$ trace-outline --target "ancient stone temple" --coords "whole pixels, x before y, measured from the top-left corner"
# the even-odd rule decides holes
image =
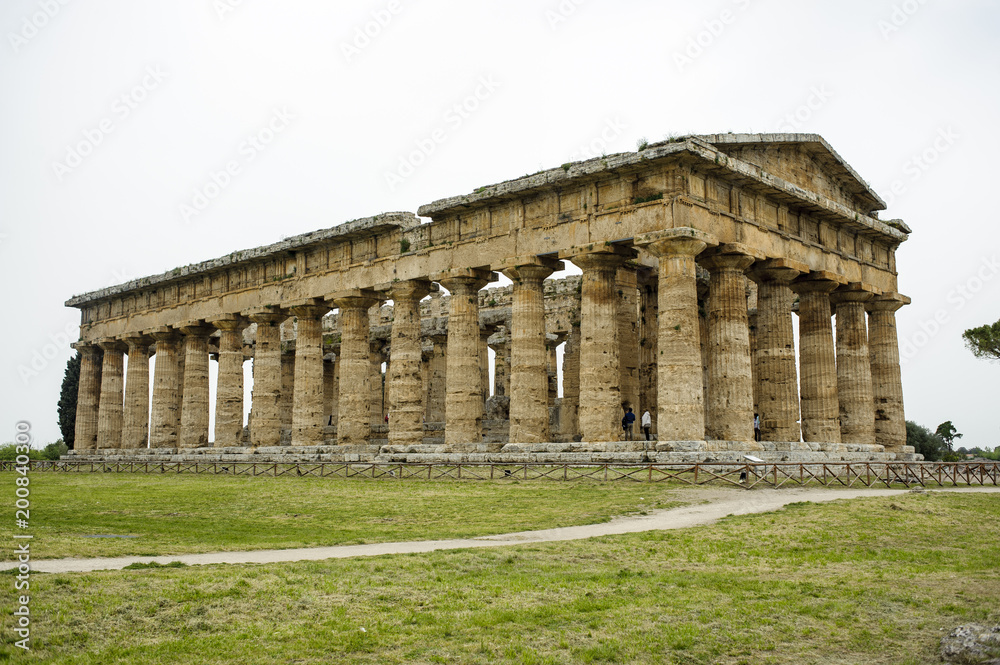
[[[911,231],[902,221],[878,219],[886,205],[821,136],[804,134],[726,135],[683,137],[627,153],[571,164],[425,205],[417,213],[382,214],[73,298],[66,304],[82,311],[75,456],[360,461],[652,461],[739,460],[747,451],[768,460],[914,460],[906,441],[895,312],[910,300],[897,292],[895,251]],[[639,416],[649,410],[656,441],[624,441],[621,419],[626,407]],[[244,367],[252,360],[252,403],[245,423]],[[552,279],[569,261],[583,274]],[[214,405],[208,399],[211,373],[217,373]],[[513,285],[489,288],[503,273]]]

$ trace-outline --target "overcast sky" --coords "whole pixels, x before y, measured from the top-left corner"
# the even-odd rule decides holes
[[[385,211],[415,211],[421,204],[574,160],[635,149],[637,140],[692,133],[803,131],[819,133],[891,204],[882,219],[903,218],[914,232],[898,252],[899,289],[915,301],[898,314],[907,418],[930,427],[952,419],[968,446],[1000,446],[997,389],[1000,366],[973,358],[960,341],[963,330],[1000,319],[1000,234],[996,212],[1000,51],[1000,6],[988,0],[727,0],[704,2],[616,0],[487,1],[415,0],[341,2],[257,0],[5,0],[0,7],[0,259],[4,320],[0,332],[2,440],[12,440],[16,421],[29,421],[40,444],[59,438],[55,403],[80,314],[62,304],[70,296]]]

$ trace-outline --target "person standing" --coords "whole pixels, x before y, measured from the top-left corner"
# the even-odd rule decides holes
[[[641,418],[641,426],[645,436],[645,441],[650,441],[651,423],[651,415],[648,409],[644,411],[644,412]]]
[[[753,423],[755,441],[758,442],[761,440],[760,419],[759,414],[755,413]]]
[[[635,416],[631,407],[627,407],[626,412],[622,420],[623,429],[625,433],[626,440],[630,441],[632,440],[633,428],[635,420]]]

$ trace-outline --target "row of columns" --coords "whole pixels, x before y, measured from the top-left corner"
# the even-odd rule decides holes
[[[623,403],[637,404],[641,394],[657,415],[659,439],[753,441],[755,389],[764,440],[881,443],[892,449],[906,444],[894,313],[906,300],[897,294],[879,295],[875,291],[791,261],[766,258],[743,245],[719,245],[711,236],[693,229],[670,229],[634,239],[659,259],[656,278],[621,268],[636,256],[635,250],[608,245],[569,258],[582,270],[581,311],[566,348],[563,398],[575,405],[569,430],[581,432],[584,441],[618,440]],[[249,321],[257,324],[250,433],[252,446],[278,446],[283,425],[290,425],[292,446],[321,444],[332,373],[338,371],[336,418],[339,444],[368,444],[373,416],[373,364],[383,359],[372,355],[369,341],[370,309],[387,298],[394,301],[387,388],[390,445],[420,445],[426,408],[418,305],[436,280],[450,291],[444,398],[445,442],[453,444],[481,441],[486,347],[479,326],[478,293],[494,276],[486,269],[465,269],[395,283],[386,291],[359,290],[182,325],[100,343],[100,349],[83,345],[76,439],[82,448],[143,447],[148,432],[150,447],[194,448],[208,445],[208,338],[216,328],[220,333],[215,445],[237,445],[243,424],[242,330]],[[510,441],[523,443],[550,442],[549,419],[551,351],[546,338],[543,281],[564,264],[549,257],[529,256],[508,260],[503,271],[513,282],[509,381],[498,372],[497,383],[510,397]],[[321,318],[333,307],[340,309],[341,347],[336,369],[324,360]],[[291,315],[298,318],[294,363],[283,372],[279,324]],[[745,288],[747,275],[760,284],[755,348],[752,354]],[[704,328],[699,312],[697,263],[711,272]],[[799,298],[801,383],[797,380],[791,308],[795,293]],[[152,415],[147,423],[149,346],[156,341]],[[620,299],[628,292],[641,317],[623,317]],[[129,353],[128,381],[122,382],[123,353]],[[654,399],[651,378],[641,376],[640,367],[656,374]],[[837,335],[833,338],[830,307],[836,307]]]

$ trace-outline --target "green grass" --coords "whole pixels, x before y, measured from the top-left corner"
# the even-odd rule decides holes
[[[935,662],[939,639],[959,623],[1000,621],[1000,497],[988,495],[913,495],[826,504],[797,504],[776,513],[728,518],[713,526],[551,544],[261,566],[216,566],[34,576],[32,580],[33,652],[14,655],[14,662],[93,664],[144,663],[479,663],[873,664],[900,665]],[[0,653],[16,653],[7,629]],[[10,616],[10,594],[4,594],[3,614]]]
[[[328,478],[297,478],[202,476],[197,475],[61,474],[36,472],[31,475],[31,528],[34,558],[159,555],[220,551],[239,551],[465,537],[604,522],[614,516],[680,505],[671,495],[677,485],[498,481],[494,482],[406,481],[371,481]],[[0,473],[0,487],[14,487],[14,473]],[[12,520],[0,532],[0,538],[10,541]],[[10,561],[15,557],[11,548],[4,548],[0,560]],[[96,538],[92,536],[138,536],[134,538]]]

